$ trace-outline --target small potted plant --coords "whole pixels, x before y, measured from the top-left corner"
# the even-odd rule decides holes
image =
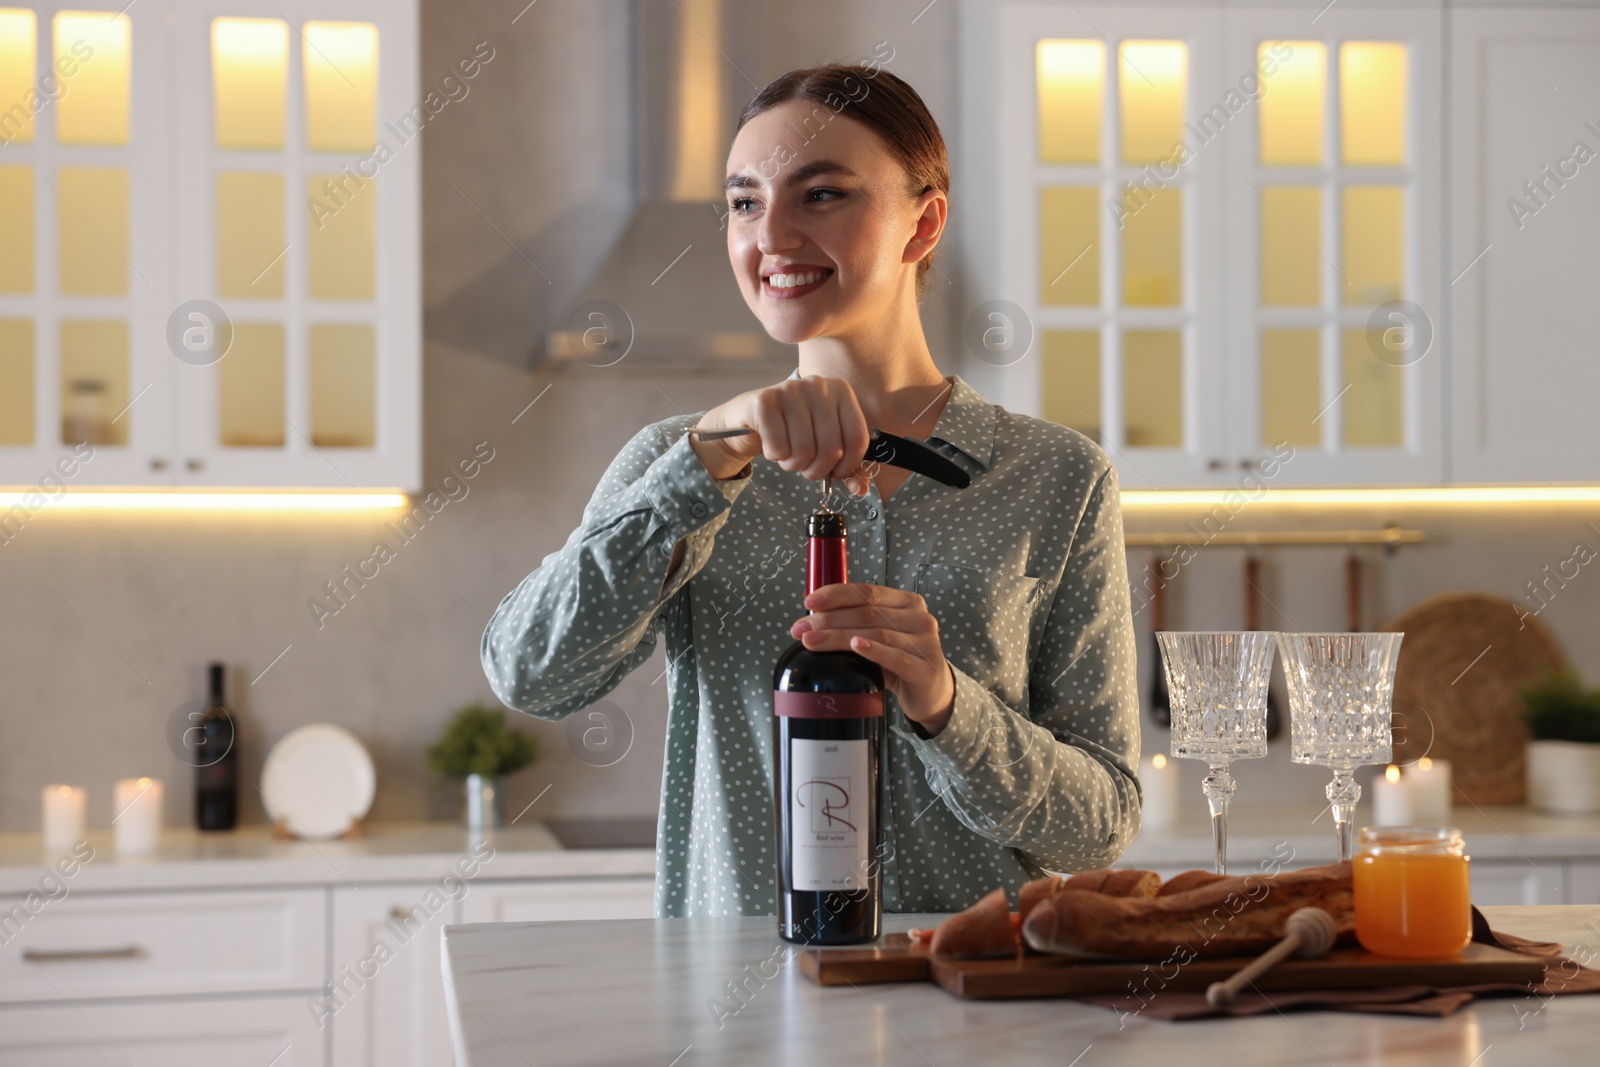
[[[478,830],[503,825],[505,818],[505,777],[537,761],[540,753],[537,737],[511,729],[507,724],[504,710],[476,703],[459,709],[438,739],[427,751],[431,768],[438,774],[465,780],[466,819],[469,829]]]
[[[1528,800],[1534,807],[1561,814],[1600,814],[1600,690],[1586,690],[1570,667],[1560,673],[1544,672],[1539,679],[1518,691],[1524,703],[1524,715],[1532,738],[1527,751]]]

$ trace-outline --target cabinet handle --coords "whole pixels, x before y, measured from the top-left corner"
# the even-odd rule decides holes
[[[415,915],[413,911],[401,906],[392,906],[390,912],[390,917],[392,920],[399,921],[415,920]]]
[[[1224,465],[1224,461],[1219,458],[1212,458],[1207,461],[1208,470],[1218,470],[1222,469]]]
[[[1250,458],[1244,458],[1239,461],[1240,470],[1248,470],[1253,468],[1256,464],[1255,460]]]
[[[152,457],[149,462],[149,466],[152,471],[162,471],[166,469],[168,465],[168,461],[164,458],[158,457]]]
[[[198,471],[204,468],[204,460],[196,458],[190,458],[186,460],[186,468],[190,471]]]
[[[130,945],[119,948],[64,950],[24,950],[22,954],[23,961],[31,963],[77,962],[122,959],[141,959],[148,955],[143,947],[136,945]]]

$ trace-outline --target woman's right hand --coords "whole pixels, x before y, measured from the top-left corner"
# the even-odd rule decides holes
[[[697,423],[702,429],[752,428],[751,434],[713,440],[691,435],[691,445],[714,479],[733,478],[754,456],[761,455],[788,471],[798,471],[811,480],[844,480],[848,491],[858,496],[867,494],[872,473],[861,465],[870,441],[870,429],[851,386],[845,379],[812,375],[796,378],[743,393],[708,411]]]

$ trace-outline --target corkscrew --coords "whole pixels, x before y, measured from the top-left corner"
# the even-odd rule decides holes
[[[888,433],[874,427],[864,460],[895,466],[924,475],[942,483],[957,488],[966,488],[970,483],[970,477],[965,470],[921,440]],[[751,428],[705,429],[693,427],[686,432],[695,434],[703,440],[712,440],[743,435],[753,432]],[[822,484],[824,504],[831,491],[831,478],[823,478]]]

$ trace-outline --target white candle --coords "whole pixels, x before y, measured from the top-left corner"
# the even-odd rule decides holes
[[[43,832],[44,848],[52,856],[68,852],[84,837],[86,802],[86,790],[59,784],[45,786],[42,791]]]
[[[1408,776],[1403,776],[1400,767],[1389,765],[1383,775],[1374,780],[1372,790],[1374,809],[1374,826],[1397,826],[1414,824],[1415,818],[1411,786]]]
[[[119,854],[132,855],[152,852],[159,842],[162,821],[163,785],[160,781],[147,777],[120,780],[115,784],[113,822],[116,848]]]
[[[1414,766],[1406,771],[1405,779],[1409,786],[1414,820],[1417,825],[1430,826],[1448,826],[1451,818],[1451,767],[1447,761],[1421,757]]]
[[[1149,759],[1141,762],[1140,776],[1143,792],[1142,827],[1150,829],[1160,829],[1172,826],[1177,820],[1179,791],[1179,775],[1177,765],[1170,762],[1165,755],[1158,753]]]

